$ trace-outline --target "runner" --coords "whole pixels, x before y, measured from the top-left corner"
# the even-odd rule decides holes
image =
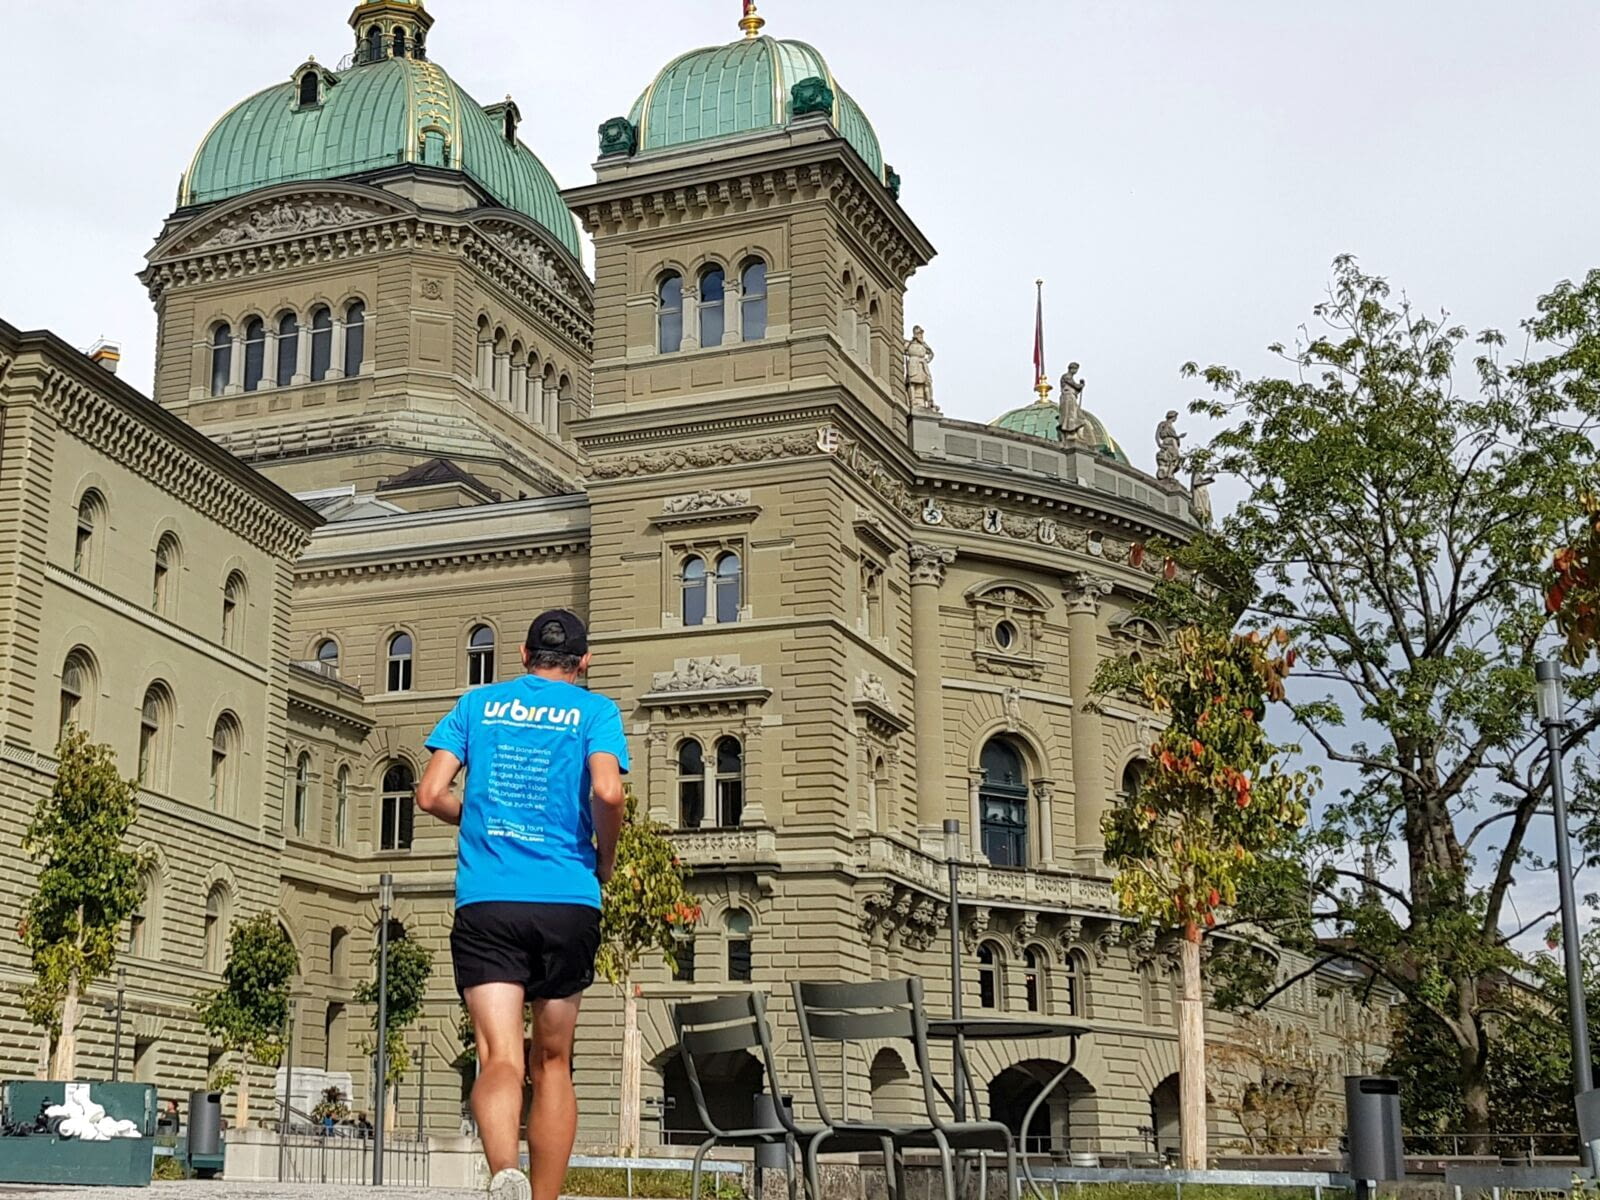
[[[420,808],[460,828],[455,915],[451,944],[456,984],[474,1024],[480,1069],[471,1100],[492,1177],[492,1200],[557,1200],[573,1147],[578,1117],[570,1061],[582,992],[592,984],[600,934],[601,885],[613,871],[625,804],[622,779],[629,762],[620,714],[614,702],[576,685],[591,664],[586,629],[577,615],[556,609],[535,619],[520,656],[528,673],[518,679],[473,690],[441,721],[426,743],[433,754],[417,792]],[[534,1083],[528,1128],[531,1183],[518,1166],[524,1071]],[[524,1061],[524,1003],[533,1011],[533,1061]],[[450,789],[464,767],[468,771],[462,798]]]

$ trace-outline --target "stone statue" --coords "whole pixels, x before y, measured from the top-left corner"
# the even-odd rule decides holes
[[[1207,474],[1199,464],[1192,466],[1190,483],[1191,499],[1191,510],[1197,521],[1204,527],[1210,527],[1213,520],[1213,511],[1209,491],[1210,485],[1215,482],[1215,477]]]
[[[934,352],[924,340],[924,329],[920,326],[915,326],[911,340],[904,346],[905,375],[911,406],[915,409],[930,410],[934,408],[931,364],[935,356]]]
[[[1156,431],[1157,453],[1156,457],[1157,479],[1161,481],[1175,481],[1182,462],[1181,441],[1187,434],[1177,432],[1176,423],[1179,413],[1175,410],[1170,410],[1163,421],[1159,423]]]
[[[1081,364],[1072,361],[1060,381],[1060,392],[1058,428],[1058,438],[1064,445],[1077,441],[1086,423],[1083,417],[1082,397],[1086,382],[1078,379],[1076,374]]]

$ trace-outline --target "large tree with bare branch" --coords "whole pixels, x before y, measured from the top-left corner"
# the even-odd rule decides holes
[[[1279,890],[1313,896],[1313,910],[1294,905],[1284,935],[1334,934],[1339,953],[1361,960],[1448,1033],[1468,1132],[1483,1133],[1491,1123],[1487,1072],[1499,978],[1519,963],[1510,942],[1551,914],[1516,906],[1516,882],[1547,868],[1529,836],[1548,799],[1549,765],[1533,712],[1533,664],[1557,643],[1544,592],[1549,550],[1565,541],[1598,464],[1591,428],[1600,416],[1600,273],[1555,288],[1525,325],[1527,349],[1508,365],[1501,335],[1486,331],[1471,350],[1467,330],[1421,312],[1347,257],[1336,261],[1328,297],[1294,346],[1272,346],[1287,368],[1255,380],[1227,367],[1186,368],[1215,389],[1193,409],[1225,424],[1201,463],[1241,480],[1249,494],[1215,532],[1185,553],[1219,581],[1246,627],[1285,629],[1304,656],[1289,702],[1310,750],[1320,750],[1342,795],[1322,813],[1311,843],[1320,854],[1276,878]],[[1580,748],[1599,722],[1592,672],[1570,679],[1568,748]],[[1580,763],[1576,816],[1594,856],[1595,803]],[[1250,914],[1272,923],[1271,904]]]

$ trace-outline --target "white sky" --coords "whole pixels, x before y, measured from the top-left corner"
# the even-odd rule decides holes
[[[1292,335],[1321,294],[1333,256],[1348,250],[1428,307],[1446,306],[1469,327],[1514,327],[1552,283],[1600,264],[1600,223],[1593,219],[1600,139],[1600,21],[1584,0],[1507,4],[1502,0],[1346,0],[1317,6],[1276,0],[1016,0],[762,0],[770,34],[813,42],[868,114],[905,185],[903,202],[942,254],[913,280],[906,313],[936,348],[936,398],[950,416],[982,421],[1030,400],[1034,278],[1044,276],[1051,377],[1081,359],[1088,401],[1139,465],[1151,470],[1155,421],[1196,394],[1176,373],[1186,359],[1270,370],[1263,346]],[[102,335],[123,343],[125,377],[146,390],[152,375],[153,313],[134,274],[174,200],[179,175],[213,120],[247,94],[284,78],[310,53],[333,65],[353,47],[345,2],[256,5],[88,0],[76,5],[0,0],[0,61],[13,114],[0,127],[0,316],[24,328],[48,327],[82,347]],[[662,65],[683,50],[737,38],[738,0],[434,1],[430,55],[481,103],[514,93],[524,114],[523,136],[565,187],[589,181],[600,121],[624,113]]]

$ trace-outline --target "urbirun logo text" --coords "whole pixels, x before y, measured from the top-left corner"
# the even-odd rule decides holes
[[[486,721],[507,721],[518,724],[577,727],[581,722],[581,710],[577,708],[553,708],[545,706],[528,707],[519,700],[506,701],[490,701],[485,703],[483,716]]]

